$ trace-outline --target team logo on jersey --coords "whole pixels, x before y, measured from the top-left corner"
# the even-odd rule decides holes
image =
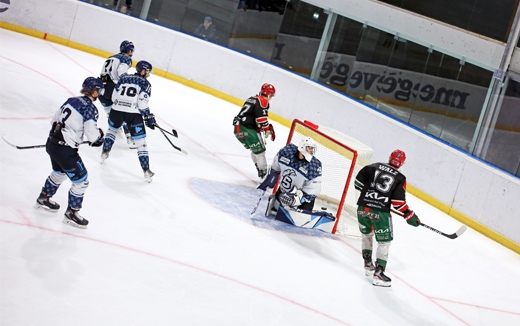
[[[384,196],[380,196],[377,192],[373,191],[367,191],[366,195],[365,193],[365,198],[369,198],[374,199],[378,201],[382,201],[386,203],[389,202],[389,198]]]
[[[2,3],[6,5],[9,5],[10,4],[10,0],[0,0],[0,3]],[[3,12],[7,11],[10,8],[6,7],[2,7],[1,9],[0,7],[0,13]]]
[[[291,169],[286,169],[288,170],[283,171],[283,177],[292,176],[297,176],[296,172],[295,171]]]
[[[380,216],[377,214],[372,212],[358,211],[358,215],[361,217],[367,217],[369,219],[375,220],[379,220]]]

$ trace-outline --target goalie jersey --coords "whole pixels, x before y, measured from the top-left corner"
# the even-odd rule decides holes
[[[311,161],[309,162],[304,159],[300,160],[298,156],[299,152],[297,146],[293,144],[289,144],[280,150],[275,157],[271,168],[273,171],[280,172],[279,188],[281,192],[288,192],[294,186],[303,192],[303,199],[307,202],[311,202],[321,192],[322,170],[322,164],[316,157],[312,157]]]
[[[361,192],[357,204],[361,206],[373,208],[386,212],[390,212],[391,204],[400,211],[404,211],[408,208],[405,197],[406,193],[406,177],[397,170],[388,164],[380,163],[373,163],[362,168],[356,177],[355,184],[355,188]]]

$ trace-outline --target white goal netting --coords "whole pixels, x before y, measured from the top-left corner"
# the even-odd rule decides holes
[[[345,236],[354,237],[360,237],[357,220],[356,212],[359,193],[354,187],[355,177],[361,168],[372,163],[373,149],[355,139],[329,127],[314,124],[306,121],[294,120],[291,129],[288,141],[297,145],[303,137],[312,137],[318,145],[316,156],[322,163],[322,190],[316,202],[314,210],[325,208],[339,218],[334,233]]]

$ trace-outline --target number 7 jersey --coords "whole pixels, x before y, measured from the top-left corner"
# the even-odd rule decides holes
[[[141,114],[140,112],[149,108],[149,101],[151,94],[151,84],[143,77],[137,74],[131,75],[123,75],[115,87],[112,96],[113,105],[112,109],[122,112],[135,113]]]
[[[382,211],[389,212],[392,204],[398,210],[403,211],[407,209],[406,198],[406,177],[401,173],[390,165],[383,163],[373,163],[362,168],[356,177],[355,184],[355,188],[361,192],[357,204],[361,206],[377,209]]]

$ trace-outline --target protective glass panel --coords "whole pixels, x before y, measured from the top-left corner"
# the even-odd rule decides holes
[[[421,1],[411,0],[378,0],[380,1],[442,22],[465,29],[472,32],[486,36],[506,43],[509,32],[518,4],[518,0],[485,1],[479,0],[425,0]]]
[[[484,152],[483,159],[515,175],[520,176],[520,86],[520,82],[516,80],[509,80],[505,92],[499,100],[500,105],[498,109],[491,127],[492,131],[490,140],[487,145]]]
[[[285,12],[280,30],[276,38],[276,44],[270,60],[273,64],[303,76],[310,77],[320,42],[328,16],[321,8],[296,0],[289,2]]]
[[[279,32],[286,6],[293,6],[284,0],[265,1],[240,0],[237,9],[234,15],[234,20],[228,41],[228,47],[244,54],[249,55],[264,61],[269,61],[276,43],[276,36]]]
[[[324,53],[318,77],[317,78],[318,82],[328,86],[341,92],[346,92],[348,80],[353,68],[360,41],[364,31],[363,24],[344,17],[338,16],[332,33],[327,51]]]

